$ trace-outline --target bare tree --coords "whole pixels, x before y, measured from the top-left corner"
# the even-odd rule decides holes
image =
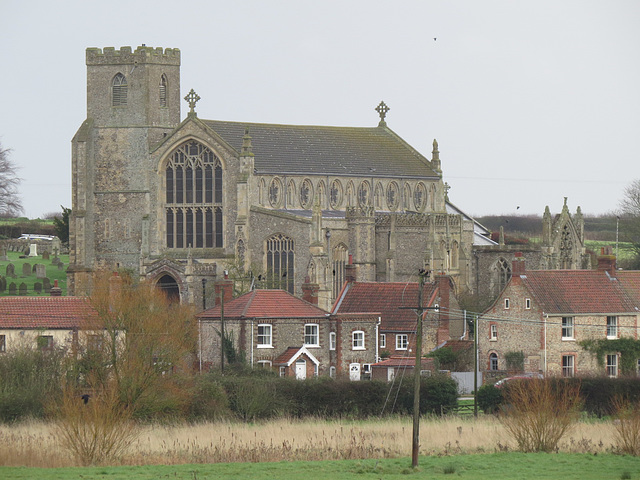
[[[24,211],[21,200],[18,194],[18,186],[22,180],[17,175],[17,167],[10,158],[10,149],[3,149],[0,143],[0,216],[7,217],[16,216]]]
[[[631,243],[634,255],[634,259],[630,265],[626,265],[627,268],[640,268],[640,179],[636,179],[624,189],[623,197],[619,204],[620,208],[620,223],[623,239]]]

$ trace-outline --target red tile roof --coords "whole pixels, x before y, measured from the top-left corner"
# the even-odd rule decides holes
[[[224,304],[224,318],[313,318],[324,317],[329,313],[316,306],[292,295],[284,290],[259,290],[252,291]],[[197,315],[198,318],[207,319],[220,318],[222,308],[218,305]]]
[[[633,271],[621,270],[616,272],[616,277],[626,292],[633,300],[637,305],[640,305],[640,271],[636,270]]]
[[[41,328],[54,329],[66,329],[87,327],[87,321],[97,319],[97,313],[91,306],[86,298],[80,297],[21,297],[7,296],[0,298],[0,328],[11,329],[37,329]]]
[[[337,300],[333,309],[333,313],[378,313],[381,317],[380,331],[404,331],[411,332],[416,331],[417,319],[415,311],[410,308],[400,308],[404,307],[416,307],[418,303],[418,282],[353,282],[344,289],[342,297]],[[423,306],[432,306],[434,295],[437,291],[436,284],[428,283],[424,285],[423,296]]]
[[[637,313],[638,304],[627,294],[620,281],[609,276],[606,272],[598,270],[541,270],[539,271],[528,271],[520,277],[524,285],[529,289],[536,301],[546,313],[573,313],[577,314],[598,313],[619,313],[628,312]]]

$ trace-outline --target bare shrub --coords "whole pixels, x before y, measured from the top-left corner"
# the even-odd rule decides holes
[[[640,456],[640,402],[630,402],[627,398],[618,396],[612,400],[613,407],[615,412],[614,417],[614,424],[615,432],[614,436],[617,447],[620,452],[631,455]]]
[[[112,388],[92,392],[83,396],[80,391],[70,387],[66,387],[63,392],[62,399],[57,407],[54,422],[54,435],[58,438],[61,445],[66,449],[83,465],[93,465],[101,463],[108,463],[119,457],[136,439],[138,435],[138,430],[131,416],[131,409],[123,406],[118,399],[116,390]]]
[[[504,394],[505,400],[502,411],[501,420],[505,428],[517,443],[520,451],[527,452],[548,452],[555,451],[561,438],[571,431],[579,417],[581,401],[579,395],[579,384],[545,379],[530,379],[510,383]]]

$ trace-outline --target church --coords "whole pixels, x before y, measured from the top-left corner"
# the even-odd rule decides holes
[[[387,105],[381,101],[375,110],[377,115],[369,128],[272,124],[201,119],[196,112],[199,96],[192,89],[183,100],[180,91],[181,51],[144,46],[86,49],[87,83],[87,116],[72,140],[72,214],[70,220],[69,296],[90,293],[92,273],[99,270],[125,270],[165,290],[172,298],[206,308],[214,305],[215,284],[227,277],[233,280],[236,295],[254,288],[280,288],[300,297],[305,289],[321,309],[330,310],[344,283],[347,264],[353,264],[357,281],[417,282],[420,270],[450,276],[455,292],[472,292],[478,287],[477,256],[483,247],[496,248],[487,231],[449,201],[437,141],[428,159],[386,125]],[[189,108],[185,118],[180,117],[182,101]]]

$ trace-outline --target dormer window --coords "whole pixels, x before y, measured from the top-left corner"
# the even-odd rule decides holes
[[[123,74],[119,73],[112,79],[112,106],[127,106],[127,94],[128,88],[126,79]]]

